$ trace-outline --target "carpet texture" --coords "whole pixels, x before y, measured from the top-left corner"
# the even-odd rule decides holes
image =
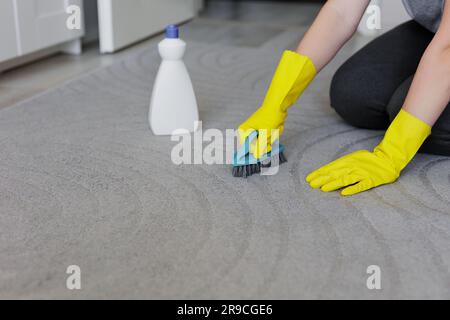
[[[320,75],[290,114],[284,140],[289,161],[276,176],[268,177],[256,176],[246,180],[233,178],[227,165],[173,165],[170,158],[173,142],[167,137],[154,137],[149,129],[147,118],[151,88],[160,61],[155,44],[121,61],[0,112],[0,298],[273,298],[277,299],[298,298],[450,298],[450,158],[418,155],[397,182],[351,198],[342,198],[338,193],[324,194],[311,188],[303,180],[309,172],[339,156],[358,149],[375,147],[383,133],[352,128],[344,123],[329,106],[328,89],[332,73],[353,50],[350,46]],[[283,47],[292,46],[298,39],[298,31],[273,32],[270,41],[248,47],[190,42],[186,59],[196,90],[204,128],[232,129],[253,112],[263,97]],[[82,269],[82,291],[69,291],[66,287],[66,267],[77,264]],[[368,290],[366,268],[377,264],[381,269],[381,290]]]

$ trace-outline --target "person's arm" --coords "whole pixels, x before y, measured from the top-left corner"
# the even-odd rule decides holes
[[[328,0],[321,10],[314,22],[301,41],[296,51],[300,54],[309,57],[313,62],[318,72],[330,62],[346,42],[353,36],[357,29],[361,19],[371,0]]]
[[[450,1],[446,1],[442,21],[438,31],[423,56],[406,99],[403,109],[420,119],[431,126],[433,126],[448,104],[450,100]]]
[[[271,146],[283,133],[288,110],[298,99],[306,89],[319,71],[332,59],[343,45],[349,40],[356,30],[360,20],[371,0],[329,0],[323,7],[319,14],[299,45],[296,53],[288,50],[284,52],[261,107],[243,123],[239,127],[239,134],[240,144],[244,146],[253,131],[258,131],[258,137],[251,142],[250,153],[258,159],[271,150]]]
[[[350,154],[328,164],[308,175],[306,181],[314,188],[320,188],[324,193],[344,188],[341,194],[346,196],[355,194],[386,184],[396,181],[402,171],[412,159],[431,132],[431,128],[440,116],[450,101],[450,1],[446,1],[442,21],[439,29],[423,56],[403,107],[388,129],[381,143],[371,152],[364,150]]]

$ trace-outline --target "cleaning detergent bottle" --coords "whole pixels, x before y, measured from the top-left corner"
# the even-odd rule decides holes
[[[199,118],[197,102],[191,80],[185,65],[182,59],[186,50],[186,43],[179,38],[179,32],[178,27],[174,25],[169,25],[166,30],[166,38],[159,43],[159,52],[162,58],[162,62],[155,80],[150,106],[149,119],[151,129],[155,135],[171,135],[177,130],[182,130],[192,132],[197,130]]]

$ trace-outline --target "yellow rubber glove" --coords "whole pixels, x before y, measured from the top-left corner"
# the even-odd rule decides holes
[[[322,191],[329,192],[344,188],[346,188],[340,193],[344,196],[349,196],[386,184],[391,183],[397,180],[401,172],[416,154],[422,144],[431,133],[431,127],[427,124],[402,109],[388,129],[382,142],[371,152],[365,150],[356,152],[341,158],[315,171],[306,177],[306,181],[310,184],[312,188],[321,188]]]
[[[284,123],[287,116],[287,109],[294,104],[316,75],[316,70],[312,61],[307,57],[291,51],[285,51],[278,66],[262,106],[239,127],[239,134],[241,146],[250,134],[257,129],[259,133],[258,141],[253,141],[250,150],[254,157],[258,159],[271,150],[272,143],[277,140],[284,130]]]

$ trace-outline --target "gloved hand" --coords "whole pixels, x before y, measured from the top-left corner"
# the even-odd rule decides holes
[[[397,180],[401,172],[411,160],[417,152],[425,140],[431,133],[431,127],[427,124],[402,109],[388,129],[382,142],[371,152],[365,150],[356,152],[341,158],[315,171],[306,177],[306,181],[310,184],[312,188],[321,188],[322,191],[329,192],[344,188],[346,188],[340,193],[344,196],[349,196],[386,184],[391,183]]]
[[[258,159],[271,150],[271,146],[282,134],[284,130],[284,123],[287,116],[287,111],[289,107],[293,105],[314,78],[316,74],[316,70],[311,60],[307,57],[291,51],[285,51],[278,66],[262,106],[239,127],[239,135],[241,146],[253,131],[258,130],[258,139],[254,140],[250,147],[250,151],[254,157]]]

